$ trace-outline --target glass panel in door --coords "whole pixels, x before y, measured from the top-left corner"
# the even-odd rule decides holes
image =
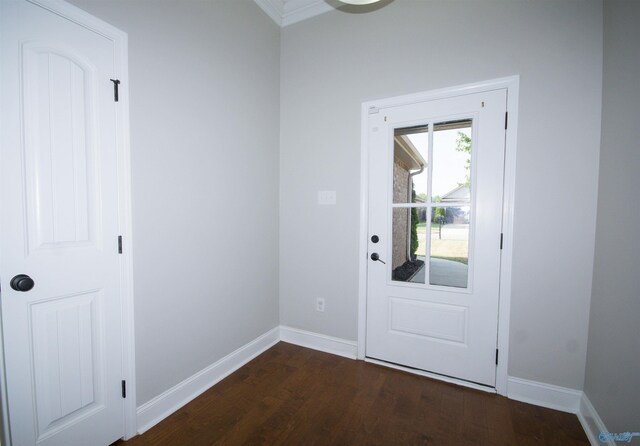
[[[392,224],[393,228],[392,253],[392,281],[425,284],[426,271],[425,262],[427,239],[426,235],[427,231],[426,208],[408,207],[398,207],[393,209]]]
[[[461,288],[468,288],[469,253],[471,214],[471,196],[472,184],[471,177],[472,157],[471,120],[460,120],[434,124],[432,158],[432,184],[430,248],[429,265],[429,284],[434,285]]]
[[[391,279],[396,282],[403,282],[460,288],[468,288],[469,252],[472,217],[472,141],[471,137],[472,119],[466,119],[395,129],[394,137],[393,193],[392,216],[392,248]]]

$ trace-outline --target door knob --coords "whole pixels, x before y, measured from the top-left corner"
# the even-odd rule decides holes
[[[12,278],[10,284],[11,288],[17,291],[25,292],[31,290],[34,286],[34,280],[27,275],[23,274],[19,274]]]
[[[379,256],[379,254],[374,252],[374,253],[371,254],[370,258],[375,261],[378,261],[384,264],[386,264],[386,262],[382,261]]]

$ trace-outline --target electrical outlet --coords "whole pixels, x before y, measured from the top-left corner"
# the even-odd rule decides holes
[[[316,305],[316,311],[320,312],[324,312],[325,310],[325,299],[323,298],[317,298]]]

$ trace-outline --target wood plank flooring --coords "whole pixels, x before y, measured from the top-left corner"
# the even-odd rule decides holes
[[[284,445],[518,445],[590,445],[576,416],[515,401],[502,397],[445,383],[360,361],[356,361],[280,342],[148,431],[126,442],[120,441],[117,446]]]

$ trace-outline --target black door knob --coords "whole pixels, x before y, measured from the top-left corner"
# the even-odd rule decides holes
[[[386,264],[386,262],[382,261],[379,256],[379,254],[374,252],[374,253],[371,254],[370,258],[374,261],[378,261],[384,264]]]
[[[27,275],[23,274],[19,274],[12,278],[10,284],[11,288],[17,291],[25,292],[31,290],[34,286],[34,281]]]

